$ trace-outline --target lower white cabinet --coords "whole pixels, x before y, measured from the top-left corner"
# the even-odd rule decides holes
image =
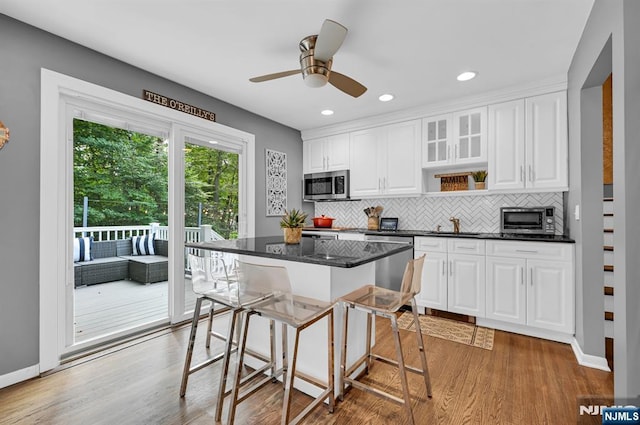
[[[422,288],[416,299],[418,306],[475,316],[484,317],[485,311],[485,241],[476,239],[463,239],[435,237],[416,237],[414,241],[414,254],[416,258],[426,253],[422,276]]]
[[[449,253],[448,256],[449,267],[448,284],[448,311],[461,314],[465,314],[478,317],[485,317],[485,256]]]
[[[573,245],[541,242],[519,242],[487,241],[486,274],[486,318],[568,334],[574,333],[574,300]]]

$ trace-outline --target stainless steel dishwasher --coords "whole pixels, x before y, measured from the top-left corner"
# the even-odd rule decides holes
[[[376,286],[382,287],[398,291],[401,289],[402,278],[408,261],[414,258],[413,248],[402,252],[386,257],[375,262],[375,282]],[[365,235],[365,241],[404,244],[413,245],[413,236],[385,235]]]

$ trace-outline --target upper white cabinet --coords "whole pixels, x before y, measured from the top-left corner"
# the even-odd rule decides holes
[[[438,116],[423,119],[423,145],[422,168],[428,168],[444,166],[483,163],[487,161],[487,107],[482,107],[469,110]]]
[[[422,167],[431,167],[449,164],[449,155],[453,139],[451,129],[451,124],[452,118],[451,114],[423,119],[422,128],[423,128],[422,157]]]
[[[352,132],[350,139],[350,192],[352,198],[380,196],[412,195],[421,193],[420,143],[421,129],[420,120],[414,120],[360,131]]]
[[[316,139],[308,140],[303,143],[303,173],[309,173],[331,171],[349,169],[349,133],[344,133]]]
[[[568,159],[567,108],[566,93],[563,91],[489,106],[489,125],[488,186],[490,190],[508,190],[519,189],[542,190],[568,190]]]

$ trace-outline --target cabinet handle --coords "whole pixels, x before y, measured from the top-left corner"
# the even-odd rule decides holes
[[[477,248],[474,246],[468,246],[458,245],[457,248],[459,249],[474,250]]]
[[[520,181],[523,182],[524,180],[524,167],[522,164],[520,167]]]
[[[447,146],[447,150],[446,159],[449,160],[450,158],[450,146]]]
[[[528,250],[520,249],[516,249],[516,252],[529,253],[538,253],[538,250]]]
[[[532,182],[533,182],[533,177],[532,166],[530,165],[528,166],[529,172],[529,181]]]
[[[457,159],[458,159],[458,147],[456,144],[454,147],[454,154],[455,152],[454,158]]]
[[[530,268],[530,285],[533,286],[533,268]]]
[[[446,263],[445,260],[442,260],[442,275],[445,276]]]
[[[524,268],[519,269],[521,270],[521,285],[524,285],[525,281],[524,272]]]
[[[329,161],[328,157],[325,157],[325,169],[326,169],[330,168],[328,167]]]
[[[453,275],[453,271],[452,262],[450,259],[449,264],[449,276],[452,276]]]
[[[381,187],[381,180],[379,177],[378,182],[378,188],[380,191]]]

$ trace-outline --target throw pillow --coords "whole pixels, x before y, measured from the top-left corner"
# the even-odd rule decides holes
[[[87,262],[93,260],[91,251],[93,243],[93,236],[89,237],[74,238],[73,253],[73,262]]]
[[[152,235],[136,236],[132,237],[132,255],[155,255],[154,246],[154,239],[155,235],[153,233]]]

